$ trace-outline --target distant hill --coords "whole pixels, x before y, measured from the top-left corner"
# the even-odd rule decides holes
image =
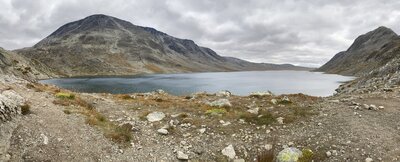
[[[64,76],[101,75],[128,75],[144,73],[168,73],[191,72],[232,71],[255,70],[309,70],[311,69],[289,65],[260,64],[229,57],[222,57],[212,50],[208,48],[199,46],[191,40],[175,38],[153,28],[137,26],[129,22],[113,17],[105,15],[93,15],[80,20],[66,24],[32,47],[16,50],[16,52],[35,61],[42,63],[51,68],[53,72],[59,75]]]
[[[329,73],[333,73],[345,75],[349,75],[360,76],[373,70],[380,67],[384,66],[389,62],[394,59],[400,56],[399,49],[400,51],[400,40],[398,35],[390,29],[385,27],[380,27],[372,31],[362,35],[358,37],[350,47],[345,51],[340,52],[334,56],[331,60],[318,69],[316,71],[321,71]]]

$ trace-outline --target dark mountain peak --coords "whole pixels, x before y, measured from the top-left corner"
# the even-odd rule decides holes
[[[373,48],[377,47],[378,48],[384,44],[385,44],[393,40],[398,38],[398,36],[394,31],[389,28],[382,26],[381,26],[376,29],[360,36],[356,38],[354,42],[347,51],[353,51],[361,49],[364,47]]]

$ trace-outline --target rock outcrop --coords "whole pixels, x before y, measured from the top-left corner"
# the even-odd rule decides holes
[[[10,90],[6,90],[0,94],[0,122],[4,122],[12,120],[13,116],[15,116],[19,114],[21,114],[21,106],[23,102],[23,98],[15,92]]]

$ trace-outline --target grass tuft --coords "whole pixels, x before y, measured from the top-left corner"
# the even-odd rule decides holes
[[[205,112],[205,114],[210,115],[222,115],[228,112],[224,109],[214,108],[216,109],[210,109]]]
[[[298,160],[298,162],[312,162],[313,160],[314,153],[309,149],[303,149],[302,152],[302,158],[301,156]]]
[[[274,116],[269,112],[261,112],[259,115],[248,113],[247,112],[240,115],[240,118],[246,120],[244,121],[249,122],[258,125],[268,125],[272,124],[276,120]]]
[[[56,93],[55,95],[57,98],[64,99],[72,99],[70,100],[75,99],[75,95],[71,93],[59,92],[60,93]]]
[[[26,104],[21,105],[21,114],[23,115],[27,115],[31,113],[30,109],[30,105],[29,105],[25,103]]]

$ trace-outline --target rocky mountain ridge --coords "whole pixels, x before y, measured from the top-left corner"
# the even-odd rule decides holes
[[[263,64],[253,63],[238,59],[234,59],[221,56],[209,48],[199,46],[191,40],[175,38],[153,28],[137,26],[129,22],[113,17],[105,15],[93,15],[80,20],[64,25],[47,37],[32,47],[18,50],[16,52],[26,57],[36,61],[42,63],[51,68],[53,73],[63,76],[102,75],[130,75],[144,73],[170,73],[193,72],[228,71],[257,70],[311,70],[307,68],[285,65]]]
[[[333,73],[345,75],[360,76],[385,65],[393,59],[396,59],[400,57],[399,51],[400,49],[400,37],[394,32],[390,29],[385,27],[380,27],[372,31],[362,35],[355,39],[352,45],[345,51],[340,52],[337,54],[329,61],[317,70],[329,73]]]

